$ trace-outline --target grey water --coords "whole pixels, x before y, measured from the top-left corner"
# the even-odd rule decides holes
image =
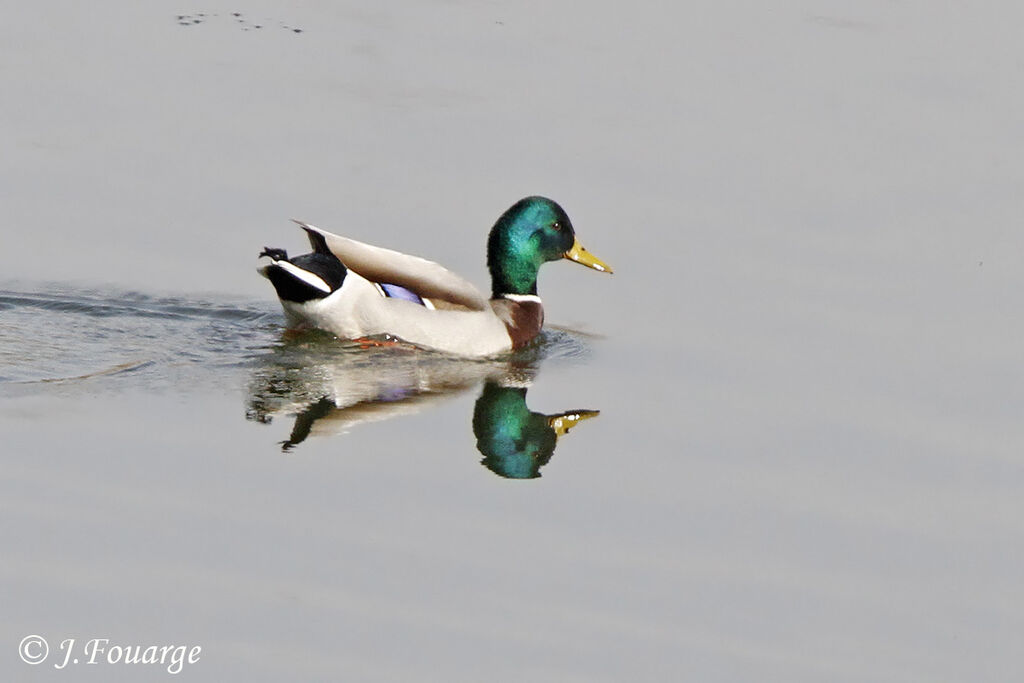
[[[5,247],[0,283],[0,680],[54,680],[663,681],[1002,681],[1019,679],[1024,619],[1024,355],[1023,184],[1020,6],[1006,1],[963,7],[916,3],[787,0],[781,3],[471,3],[321,4],[25,3],[7,8],[0,29],[0,243]],[[484,240],[497,215],[522,196],[541,193],[563,204],[583,245],[616,268],[612,277],[560,262],[545,265],[538,280],[549,324],[536,346],[507,357],[468,362],[399,345],[375,345],[287,331],[271,288],[255,272],[256,255],[267,245],[301,251],[304,237],[288,218],[435,260],[486,288]],[[107,661],[111,648],[198,645],[200,658],[172,674],[166,665]],[[46,639],[46,657],[30,665],[19,648],[30,635]],[[106,653],[90,664],[86,643],[105,638]]]
[[[295,419],[289,438],[278,443],[286,453],[314,433],[347,430],[358,424],[414,413],[460,393],[486,385],[485,397],[478,399],[472,425],[484,457],[492,459],[526,459],[521,467],[512,461],[492,467],[500,476],[534,479],[550,458],[556,441],[581,420],[596,417],[600,412],[586,409],[554,414],[534,429],[549,443],[538,452],[526,420],[533,411],[517,416],[514,406],[525,405],[525,395],[543,364],[582,362],[588,352],[586,335],[549,328],[529,347],[500,358],[476,360],[449,356],[389,340],[341,340],[318,330],[293,331],[283,328],[280,313],[263,302],[237,302],[149,296],[136,292],[70,290],[51,285],[43,292],[0,290],[0,309],[6,313],[0,339],[4,368],[9,374],[0,378],[11,396],[86,395],[96,397],[128,391],[201,393],[227,386],[243,392],[246,419],[269,426],[276,418]],[[504,446],[484,443],[507,436],[513,442]],[[559,419],[566,421],[564,428],[552,424]]]

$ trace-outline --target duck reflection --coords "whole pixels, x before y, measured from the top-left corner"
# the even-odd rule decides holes
[[[539,469],[550,461],[559,438],[577,424],[598,414],[597,410],[575,410],[553,414],[531,412],[526,403],[527,388],[536,377],[544,352],[544,347],[500,361],[467,361],[403,346],[370,346],[321,340],[313,336],[279,346],[257,366],[250,380],[248,391],[247,419],[267,423],[280,416],[295,417],[290,435],[280,446],[287,453],[310,437],[343,433],[362,423],[385,420],[422,411],[483,384],[474,408],[471,424],[484,467],[505,478],[524,479],[540,477]]]
[[[575,410],[551,415],[530,411],[526,403],[527,388],[503,386],[492,380],[487,380],[475,405],[473,419],[473,432],[477,439],[477,448],[485,456],[481,463],[501,477],[516,479],[528,479],[540,477],[539,469],[550,461],[560,437],[581,421],[597,416],[598,410]]]

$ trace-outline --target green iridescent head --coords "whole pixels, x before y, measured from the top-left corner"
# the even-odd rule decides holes
[[[573,227],[567,213],[553,200],[538,195],[519,200],[500,217],[490,232],[487,261],[492,280],[492,296],[498,297],[504,294],[537,295],[537,276],[540,266],[546,262],[567,258],[604,272],[611,272],[611,268],[588,252],[576,241]]]
[[[501,477],[513,479],[530,479],[540,477],[540,468],[547,464],[553,455],[558,439],[581,421],[597,416],[600,412],[592,410],[577,410],[549,415],[530,411],[526,403],[527,388],[501,386],[489,379],[475,405],[473,419],[473,430],[477,440],[477,449],[485,456],[481,463]]]

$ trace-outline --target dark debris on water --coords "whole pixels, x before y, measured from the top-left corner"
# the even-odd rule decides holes
[[[207,15],[206,13],[197,13],[193,15],[185,14],[176,15],[176,20],[179,25],[184,26],[195,26],[207,22],[212,18],[218,18],[218,14]],[[232,12],[230,16],[234,18],[237,25],[242,31],[248,31],[251,29],[262,29],[267,23],[253,23],[246,19],[241,12]],[[283,22],[279,22],[279,26],[285,30],[297,34],[303,33],[304,29],[294,27],[287,25]]]

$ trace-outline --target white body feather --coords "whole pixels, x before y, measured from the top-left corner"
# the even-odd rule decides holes
[[[463,356],[480,357],[493,355],[512,349],[512,342],[504,322],[487,306],[486,310],[431,310],[421,305],[400,299],[382,297],[374,284],[350,268],[341,288],[327,297],[300,303],[281,301],[290,325],[307,325],[328,331],[340,337],[350,339],[385,334],[390,334],[413,344]]]

